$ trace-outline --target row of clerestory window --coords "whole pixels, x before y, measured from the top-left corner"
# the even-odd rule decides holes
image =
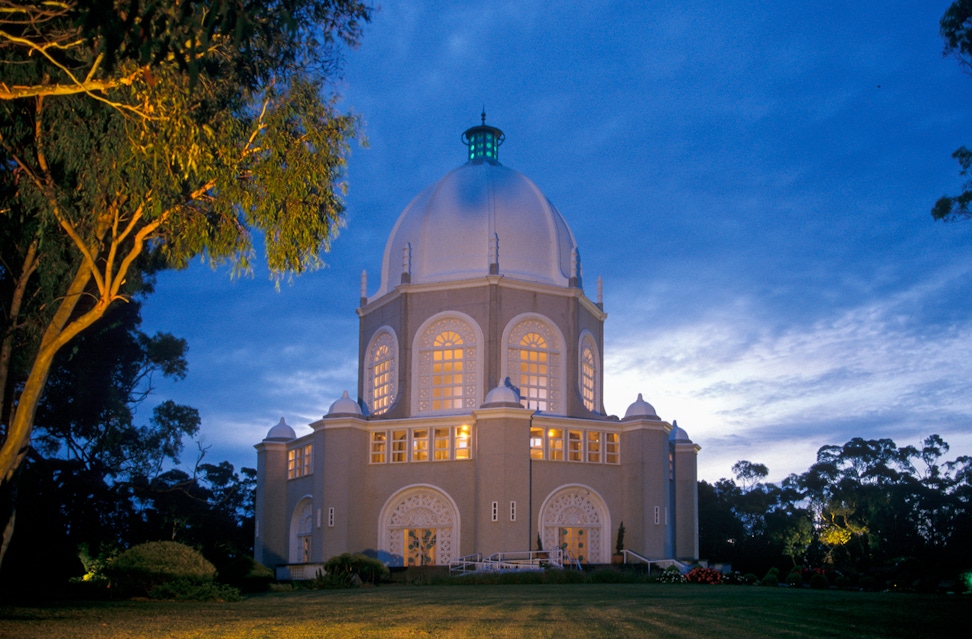
[[[460,412],[478,407],[480,390],[477,368],[479,335],[469,322],[459,317],[446,317],[430,323],[417,337],[417,367],[413,377],[417,387],[415,411],[419,414]],[[509,331],[506,352],[506,370],[511,384],[518,388],[522,405],[526,408],[557,414],[564,411],[562,388],[564,374],[561,356],[560,336],[547,321],[531,317],[518,323]],[[380,415],[388,411],[396,399],[398,390],[397,339],[391,328],[383,327],[374,336],[366,354],[365,401],[372,415]],[[586,331],[581,340],[578,387],[584,406],[590,411],[596,411],[599,404],[599,372],[600,360],[593,337]]]
[[[370,437],[370,463],[375,464],[417,462],[463,460],[471,459],[471,427],[466,424],[456,426],[408,428],[372,431]]]

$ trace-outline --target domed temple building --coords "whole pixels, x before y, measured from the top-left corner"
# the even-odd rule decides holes
[[[482,124],[464,132],[468,161],[419,194],[402,212],[386,241],[379,289],[369,297],[364,273],[359,309],[359,362],[356,398],[345,392],[301,438],[282,418],[258,445],[255,559],[299,578],[302,567],[313,567],[342,552],[364,552],[392,566],[447,565],[467,555],[560,548],[573,564],[611,563],[619,526],[624,522],[624,548],[649,559],[698,559],[697,456],[699,449],[680,428],[661,419],[640,394],[621,419],[606,414],[603,405],[604,313],[599,282],[597,303],[584,294],[577,242],[564,218],[529,178],[497,161],[504,134],[484,120]]]

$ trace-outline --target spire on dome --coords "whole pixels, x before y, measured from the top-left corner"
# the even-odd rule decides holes
[[[486,118],[485,109],[481,114],[482,125],[469,128],[463,133],[462,141],[468,148],[468,160],[472,162],[479,162],[486,161],[492,164],[498,164],[498,147],[505,141],[505,134],[498,128],[485,124]]]

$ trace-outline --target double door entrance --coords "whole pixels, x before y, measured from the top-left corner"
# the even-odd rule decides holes
[[[590,553],[590,529],[586,527],[558,527],[558,545],[564,554],[564,563],[568,562],[573,563],[577,562],[584,564],[589,563]]]
[[[403,530],[404,540],[403,546],[404,550],[404,566],[423,566],[436,565],[436,553],[437,531],[433,528],[407,528]]]

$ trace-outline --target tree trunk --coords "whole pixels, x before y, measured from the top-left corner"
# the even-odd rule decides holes
[[[81,263],[53,318],[48,325],[30,371],[10,417],[6,439],[0,449],[0,492],[4,493],[0,507],[0,523],[4,526],[3,541],[0,547],[0,565],[4,558],[15,521],[16,477],[29,449],[35,414],[56,354],[71,339],[102,316],[109,303],[103,298],[98,299],[94,307],[79,317],[72,320],[77,305],[92,277],[92,273],[87,264]]]

